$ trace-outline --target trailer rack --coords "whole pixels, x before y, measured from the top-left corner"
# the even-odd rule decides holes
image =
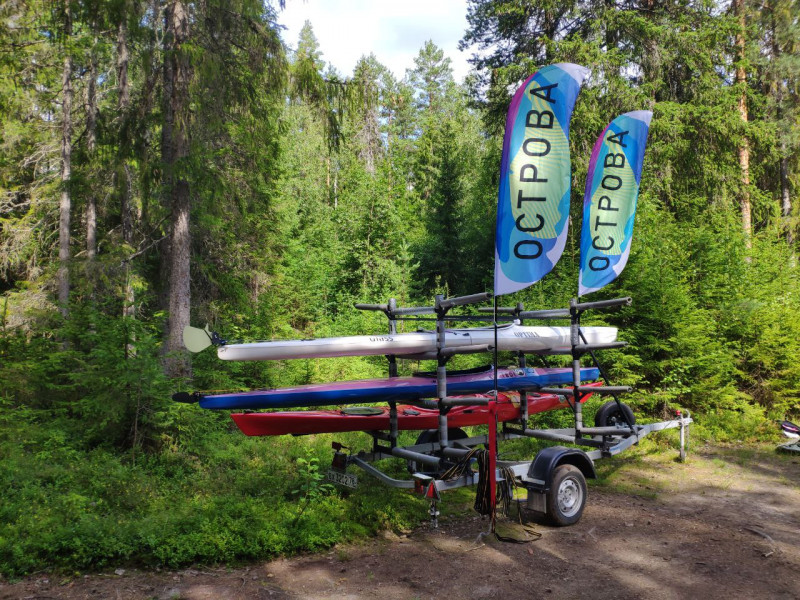
[[[432,526],[437,526],[438,506],[443,491],[479,484],[480,474],[465,467],[454,477],[442,477],[455,465],[473,456],[475,450],[483,446],[487,448],[490,505],[495,510],[496,486],[522,486],[527,492],[526,507],[558,525],[571,525],[581,518],[587,496],[586,478],[595,478],[594,461],[614,456],[633,446],[649,434],[675,428],[680,430],[679,459],[685,461],[688,445],[689,426],[692,422],[691,414],[678,411],[674,419],[650,424],[637,424],[631,410],[620,401],[620,395],[632,391],[628,386],[612,386],[596,355],[598,351],[624,347],[627,343],[587,344],[580,325],[582,314],[590,310],[603,310],[631,305],[631,297],[582,303],[573,298],[566,309],[526,311],[521,302],[514,307],[478,308],[481,313],[492,313],[491,319],[481,315],[452,316],[448,312],[455,307],[487,301],[491,296],[485,293],[453,298],[436,297],[433,306],[400,308],[393,298],[386,304],[355,304],[356,309],[384,312],[388,320],[389,335],[397,334],[397,321],[429,320],[424,315],[435,315],[437,338],[436,355],[419,357],[437,360],[437,398],[418,400],[418,405],[439,410],[439,429],[423,431],[414,445],[399,446],[396,402],[390,402],[390,431],[365,432],[373,437],[372,451],[354,454],[345,452],[345,447],[335,441],[333,464],[328,477],[337,484],[353,485],[343,475],[350,464],[392,487],[412,489],[429,499]],[[528,426],[527,388],[519,390],[521,414],[517,422],[504,422],[499,431],[494,416],[495,401],[485,397],[448,397],[447,392],[447,362],[457,354],[491,351],[493,347],[449,348],[445,345],[445,326],[450,321],[522,322],[526,320],[570,319],[573,387],[538,389],[534,391],[562,395],[573,412],[574,427],[560,429],[533,429]],[[450,409],[458,405],[489,406],[488,434],[465,438],[462,431],[449,428],[447,416]],[[525,437],[566,444],[544,448],[528,461],[497,461],[498,442]],[[599,409],[594,427],[583,423],[582,400],[591,393],[611,396],[612,400]],[[395,479],[371,463],[387,458],[405,459],[411,472],[411,479]],[[581,361],[587,355],[599,370],[604,385],[584,386],[580,380]],[[397,377],[397,355],[387,357],[390,377]],[[517,352],[519,368],[526,367],[526,354]]]

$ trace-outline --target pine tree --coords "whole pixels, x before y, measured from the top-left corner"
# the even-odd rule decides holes
[[[408,83],[416,89],[416,105],[419,111],[425,111],[430,115],[442,113],[446,99],[453,95],[455,83],[453,79],[452,62],[432,41],[428,39],[414,59],[414,68],[407,71]]]
[[[416,276],[418,290],[424,294],[443,290],[451,294],[462,292],[466,277],[464,240],[467,218],[465,209],[471,184],[470,173],[478,168],[479,151],[472,147],[474,140],[469,137],[476,132],[474,116],[467,108],[463,91],[457,87],[452,76],[451,62],[434,43],[427,41],[414,60],[415,67],[407,71],[407,80],[414,90],[415,98],[417,135],[415,141],[413,171],[414,192],[419,197],[424,235],[414,246],[419,260]]]
[[[386,69],[377,60],[373,54],[368,57],[362,57],[357,63],[354,71],[353,84],[358,91],[358,105],[355,111],[358,124],[358,130],[356,136],[359,146],[358,154],[365,166],[367,173],[375,175],[377,163],[383,152],[383,141],[381,137],[379,118],[380,106],[383,100],[381,91],[382,76]]]
[[[71,236],[70,226],[71,210],[71,195],[69,187],[71,182],[72,136],[73,125],[72,116],[73,90],[73,63],[71,43],[72,29],[72,9],[68,0],[64,0],[61,7],[61,35],[63,56],[62,83],[61,138],[60,194],[59,213],[59,242],[58,301],[62,316],[67,317],[69,310],[70,275],[69,271],[71,252],[70,248]]]
[[[744,0],[732,0],[731,9],[738,22],[738,26],[735,36],[736,55],[735,60],[735,82],[739,91],[738,106],[739,115],[746,129],[748,121],[746,51],[747,46],[746,33],[747,26]],[[742,225],[748,249],[751,245],[752,227],[752,213],[750,193],[750,143],[746,132],[741,140],[738,151],[739,163],[741,172],[739,198],[741,210]]]
[[[178,0],[167,5],[164,12],[163,114],[164,118],[162,129],[162,159],[165,171],[165,203],[170,209],[169,266],[169,315],[167,352],[171,354],[167,361],[167,373],[172,376],[190,376],[191,370],[182,341],[182,331],[190,322],[190,264],[191,250],[190,215],[190,184],[185,170],[190,146],[190,102],[189,91],[193,70],[187,47],[190,41],[192,19],[189,5]]]

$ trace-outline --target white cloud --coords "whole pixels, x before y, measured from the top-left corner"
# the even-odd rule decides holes
[[[413,60],[426,40],[431,39],[451,60],[455,78],[460,82],[468,71],[468,53],[458,52],[457,45],[466,28],[466,0],[404,0],[400,2],[390,2],[383,0],[288,0],[285,9],[279,15],[278,21],[288,29],[282,35],[291,48],[296,46],[300,30],[306,20],[310,20],[324,59],[345,75],[351,75],[356,63],[361,56],[372,53],[400,79],[404,76],[406,69],[414,67]]]

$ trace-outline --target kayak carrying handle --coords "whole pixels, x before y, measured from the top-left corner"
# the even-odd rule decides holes
[[[441,310],[448,310],[456,306],[470,304],[487,301],[491,298],[491,294],[485,292],[481,293],[444,299],[437,302],[437,307]]]

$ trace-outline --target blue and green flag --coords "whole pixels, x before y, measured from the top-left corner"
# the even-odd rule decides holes
[[[593,149],[588,170],[584,202],[579,283],[579,295],[583,295],[600,289],[618,277],[627,263],[631,246],[637,200],[647,139],[652,111],[636,111],[621,115],[612,121],[598,139]]]
[[[496,227],[495,295],[507,294],[523,289],[536,282],[550,272],[561,256],[566,242],[569,214],[571,171],[569,144],[569,125],[575,103],[582,84],[589,72],[586,68],[571,63],[560,63],[544,67],[528,78],[514,95],[508,112],[503,147]]]

